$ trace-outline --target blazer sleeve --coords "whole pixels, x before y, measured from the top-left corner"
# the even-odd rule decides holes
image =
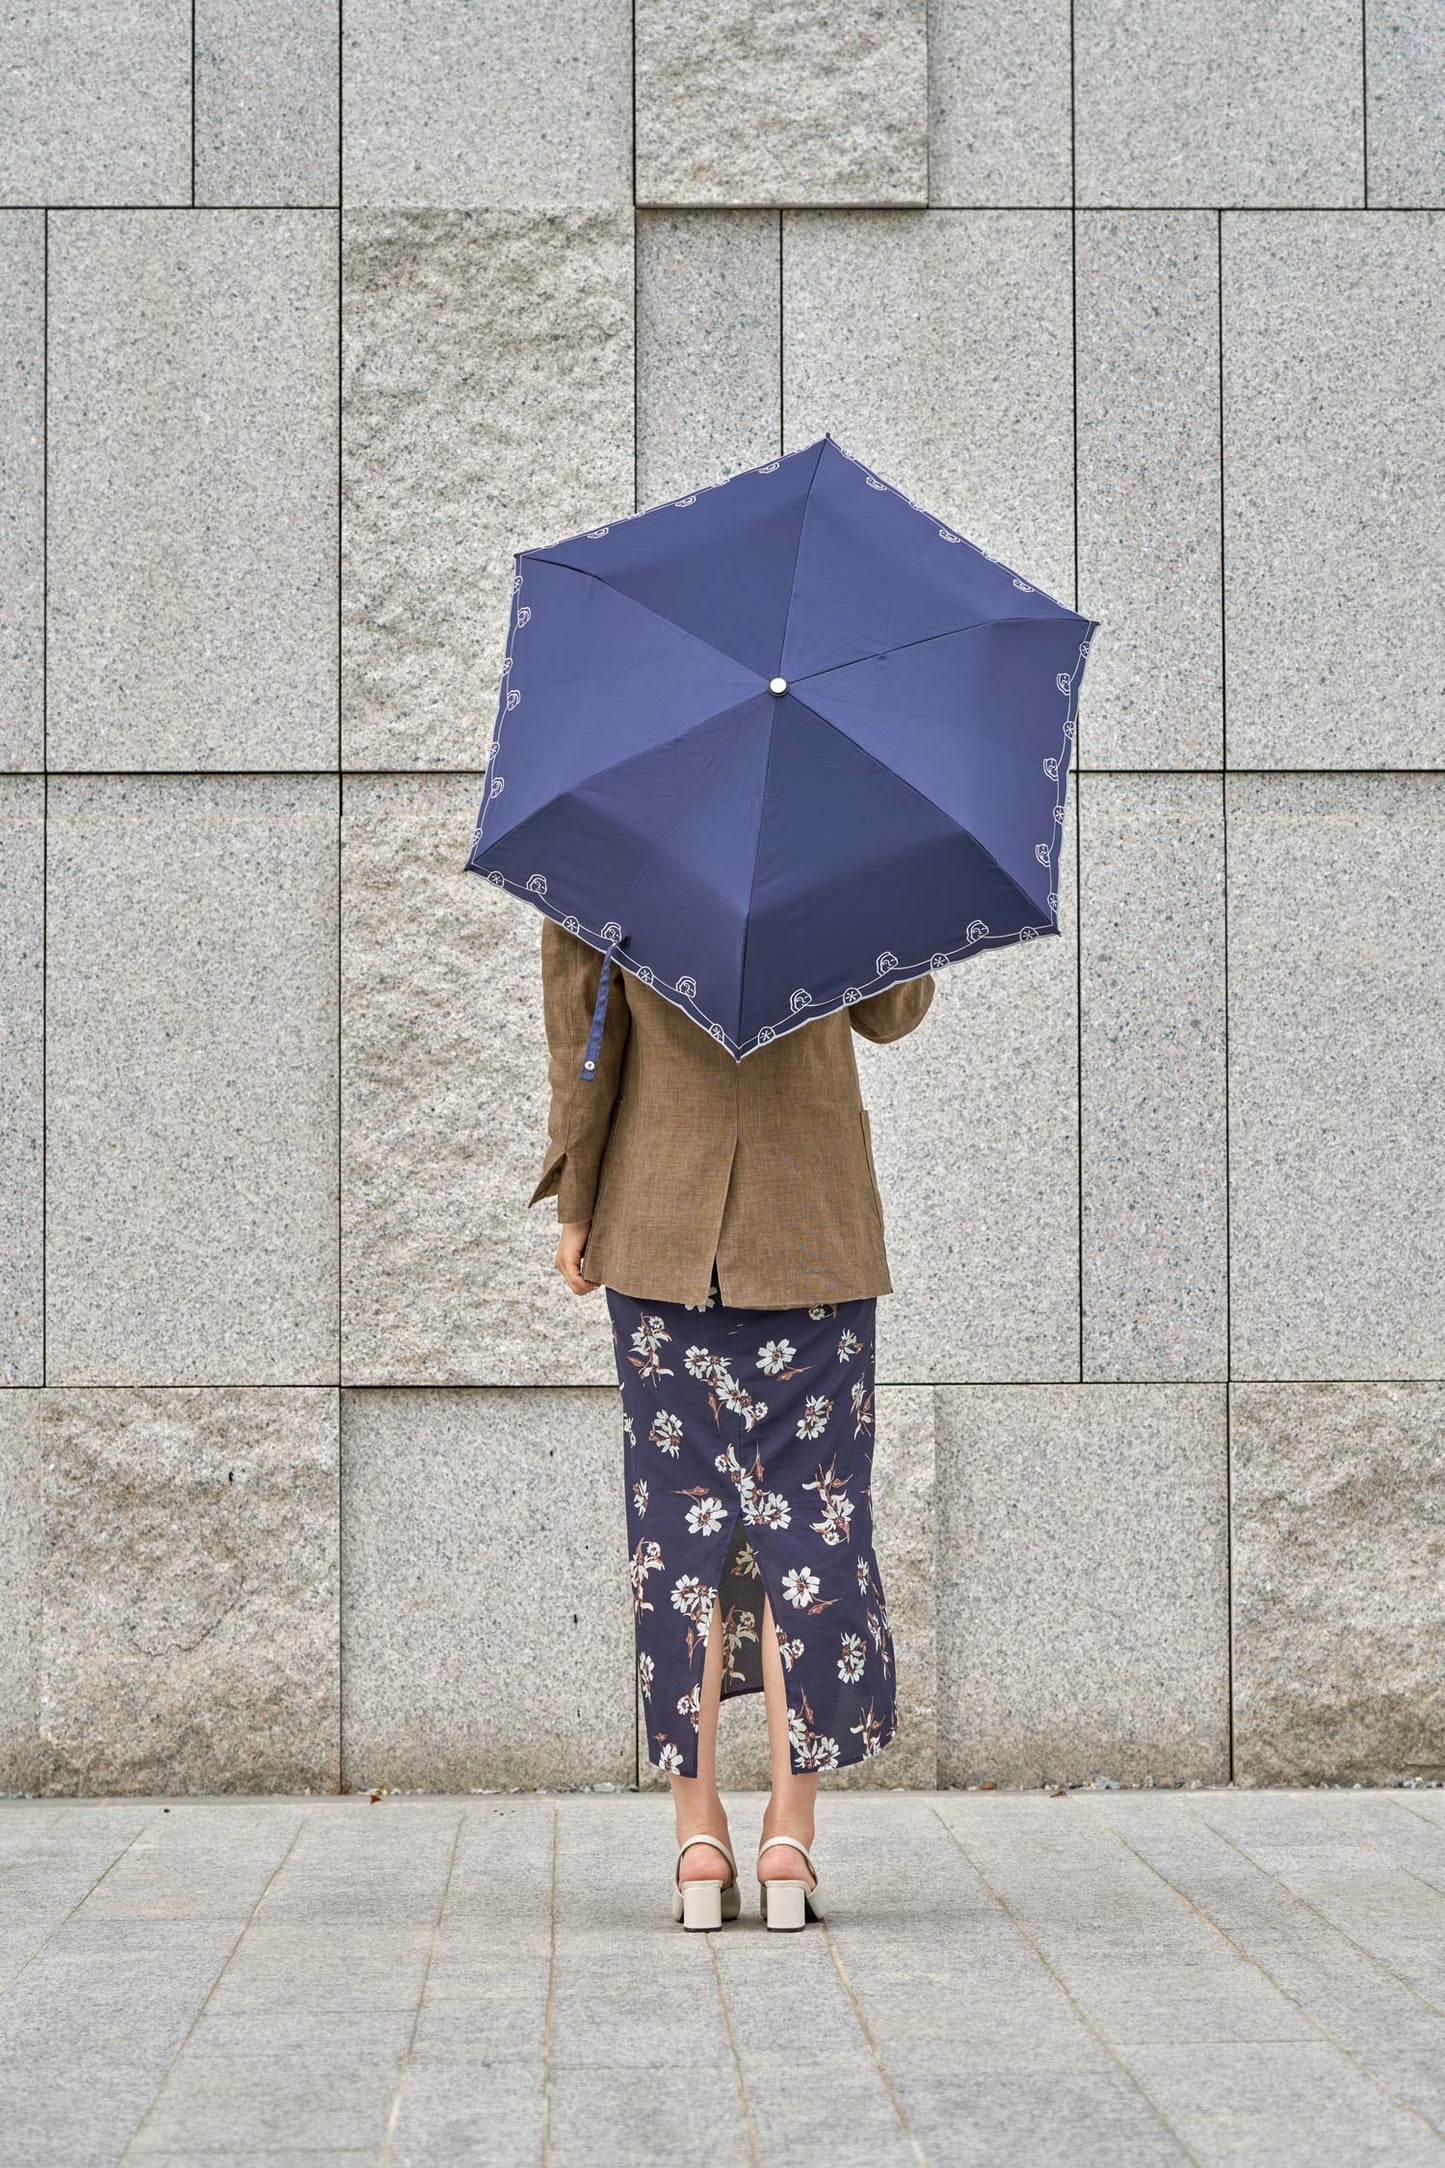
[[[929,1010],[935,991],[935,980],[931,974],[923,974],[850,1006],[848,1012],[853,1029],[868,1040],[884,1043],[900,1039],[915,1029]]]
[[[580,1074],[590,1030],[603,960],[600,953],[550,919],[543,918],[541,947],[542,981],[550,1092],[547,1151],[544,1167],[528,1206],[555,1194],[560,1223],[591,1219],[600,1165],[610,1131],[630,1022],[625,992],[625,974],[614,965],[595,1080],[583,1081]]]

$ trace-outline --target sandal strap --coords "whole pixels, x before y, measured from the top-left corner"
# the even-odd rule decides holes
[[[759,1862],[768,1850],[775,1847],[784,1847],[789,1848],[800,1854],[817,1881],[817,1870],[809,1849],[801,1841],[789,1836],[780,1835],[765,1839],[760,1845],[758,1855]]]
[[[676,1867],[680,1869],[682,1858],[689,1849],[695,1846],[706,1846],[714,1850],[727,1860],[733,1882],[737,1874],[736,1863],[730,1848],[724,1840],[704,1835],[695,1835],[685,1840],[678,1846]],[[680,1887],[680,1877],[675,1870],[675,1879]]]

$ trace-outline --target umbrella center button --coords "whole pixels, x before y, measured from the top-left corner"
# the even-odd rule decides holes
[[[773,696],[780,696],[788,691],[788,685],[787,680],[781,677],[775,677],[770,681],[768,689]]]

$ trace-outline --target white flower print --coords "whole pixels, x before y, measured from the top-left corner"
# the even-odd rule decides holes
[[[706,1589],[696,1575],[682,1575],[674,1585],[671,1598],[673,1607],[692,1618],[700,1617],[705,1597],[710,1597],[711,1591]]]
[[[639,1479],[632,1485],[632,1498],[634,1510],[639,1519],[646,1516],[649,1497],[648,1483]]]
[[[632,1556],[630,1574],[636,1612],[651,1611],[654,1606],[644,1598],[647,1574],[665,1571],[660,1545],[654,1540],[643,1540],[638,1543]]]
[[[686,1522],[689,1531],[695,1535],[712,1536],[720,1530],[726,1519],[726,1509],[721,1500],[709,1495],[697,1498],[687,1511]]]
[[[839,1748],[836,1740],[821,1735],[814,1728],[814,1713],[804,1693],[800,1693],[801,1710],[789,1708],[788,1729],[795,1762],[803,1771],[836,1769],[839,1764]]]
[[[635,1448],[637,1443],[634,1423],[630,1415],[624,1412],[622,1418],[622,1425],[625,1448]]]
[[[694,1345],[686,1350],[684,1358],[685,1366],[689,1374],[699,1380],[712,1381],[724,1367],[720,1358],[716,1357],[705,1347]]]
[[[746,1429],[750,1434],[756,1422],[766,1417],[768,1410],[766,1403],[754,1402],[748,1389],[739,1386],[726,1367],[721,1367],[714,1384],[713,1402],[715,1419],[719,1403],[729,1411],[742,1417]]]
[[[804,1411],[796,1426],[796,1435],[800,1440],[809,1441],[821,1436],[832,1410],[832,1401],[823,1395],[808,1395],[805,1401]]]
[[[862,1638],[855,1634],[846,1634],[841,1637],[841,1653],[837,1665],[839,1679],[846,1683],[856,1682],[862,1675],[866,1658],[866,1649]]]
[[[716,1289],[710,1289],[703,1302],[696,1304],[689,1303],[681,1305],[685,1309],[700,1313],[705,1313],[713,1308],[718,1298]]]
[[[661,1746],[657,1759],[657,1766],[666,1774],[681,1774],[683,1766],[683,1759],[680,1751],[674,1744],[668,1743]]]
[[[782,1629],[774,1626],[780,1655],[786,1673],[790,1672],[795,1661],[801,1659],[805,1653],[805,1646],[801,1638],[786,1636]]]
[[[818,1321],[836,1315],[837,1304],[826,1304],[810,1307],[808,1313],[811,1320]]]
[[[796,1350],[786,1338],[776,1341],[770,1340],[759,1349],[756,1360],[756,1367],[767,1375],[786,1379],[801,1374],[804,1366],[795,1366]]]
[[[729,1607],[723,1618],[723,1662],[725,1680],[743,1681],[745,1674],[738,1660],[744,1643],[758,1643],[756,1616],[752,1610],[740,1607]]]
[[[850,1731],[861,1739],[865,1757],[875,1757],[882,1753],[882,1725],[875,1712],[874,1705],[870,1702],[859,1723],[850,1727]]]
[[[859,1556],[856,1561],[856,1570],[860,1593],[866,1596],[869,1590],[870,1582],[870,1571],[867,1556]]]
[[[627,1359],[637,1369],[640,1380],[655,1382],[662,1377],[674,1375],[673,1371],[662,1364],[660,1351],[671,1339],[665,1328],[662,1318],[655,1315],[646,1315],[632,1333],[633,1352]]]
[[[860,1339],[849,1329],[845,1329],[840,1337],[838,1345],[838,1360],[845,1364],[856,1354],[860,1352],[862,1344]]]
[[[836,1476],[836,1457],[826,1470],[819,1468],[816,1480],[802,1487],[818,1492],[824,1517],[811,1525],[827,1545],[837,1546],[848,1542],[854,1507],[843,1483]]]
[[[649,1432],[649,1440],[665,1454],[671,1457],[677,1457],[684,1427],[680,1417],[660,1408],[654,1416]]]
[[[756,1556],[748,1542],[744,1540],[738,1543],[734,1557],[734,1572],[739,1577],[760,1578],[760,1570]]]
[[[783,1577],[782,1587],[785,1598],[796,1608],[805,1609],[810,1607],[820,1592],[821,1583],[818,1577],[810,1568],[804,1566],[790,1569]]]
[[[695,1731],[699,1729],[700,1683],[692,1687],[689,1693],[679,1698],[677,1705],[678,1713],[687,1716],[690,1720]]]
[[[855,1423],[855,1438],[873,1427],[873,1394],[863,1377],[854,1381],[851,1390],[851,1400]]]
[[[645,1701],[650,1701],[655,1669],[654,1658],[645,1652],[638,1655],[638,1674],[640,1690]]]
[[[744,1520],[751,1525],[760,1525],[773,1529],[782,1530],[790,1527],[791,1509],[788,1499],[780,1492],[751,1490],[743,1502]]]

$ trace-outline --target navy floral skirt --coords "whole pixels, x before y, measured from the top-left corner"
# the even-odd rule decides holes
[[[875,1299],[781,1310],[724,1307],[714,1291],[702,1307],[638,1299],[607,1288],[621,1399],[638,1670],[651,1761],[671,1774],[696,1775],[699,1688],[709,1634],[723,1635],[723,1698],[762,1690],[760,1641],[767,1597],[786,1676],[793,1769],[798,1772],[833,1770],[881,1752],[896,1731],[894,1657],[885,1600],[871,1540]]]

